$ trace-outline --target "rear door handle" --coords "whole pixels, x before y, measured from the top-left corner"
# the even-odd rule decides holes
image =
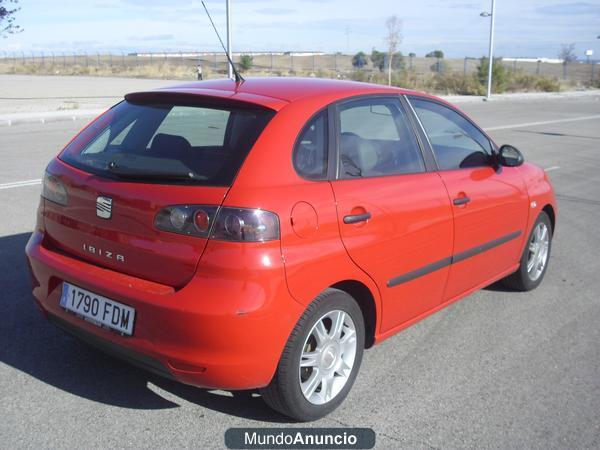
[[[353,224],[361,222],[367,221],[372,218],[371,217],[371,212],[367,212],[362,214],[350,215],[344,216],[343,221],[346,224]]]
[[[459,206],[459,205],[463,205],[469,202],[470,202],[470,198],[467,196],[462,196],[457,198],[456,197],[453,201],[453,204]]]

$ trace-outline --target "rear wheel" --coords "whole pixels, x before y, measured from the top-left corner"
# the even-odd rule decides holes
[[[536,288],[541,282],[546,272],[550,256],[552,236],[552,228],[550,220],[547,214],[542,211],[539,215],[529,236],[521,258],[519,269],[514,273],[502,280],[502,283],[508,287],[522,291],[528,291]]]
[[[364,321],[360,308],[353,298],[344,292],[336,289],[327,289],[312,302],[296,325],[287,342],[273,379],[269,385],[260,392],[269,406],[283,414],[300,421],[316,420],[328,414],[340,405],[352,387],[361,363],[364,346]]]

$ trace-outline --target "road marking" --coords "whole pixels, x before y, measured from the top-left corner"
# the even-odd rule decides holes
[[[590,116],[585,116],[573,118],[560,119],[554,120],[524,123],[483,128],[487,131],[491,131],[509,129],[527,127],[552,124],[571,122],[587,120],[600,119],[600,115],[594,115]]]
[[[41,184],[41,179],[36,179],[32,180],[27,180],[8,183],[0,184],[0,190],[15,188],[28,186],[32,186]]]
[[[553,166],[546,168],[545,171],[547,172],[560,169],[560,166]]]

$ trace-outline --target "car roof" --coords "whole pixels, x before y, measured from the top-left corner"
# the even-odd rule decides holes
[[[359,95],[374,94],[422,94],[414,91],[374,84],[342,80],[314,78],[280,77],[264,77],[262,78],[249,78],[240,83],[227,79],[218,79],[181,84],[152,91],[154,93],[167,93],[181,95],[194,95],[216,97],[247,103],[251,103],[278,110],[289,103],[312,97],[327,96],[331,101]],[[127,94],[130,95],[138,95],[143,93]]]

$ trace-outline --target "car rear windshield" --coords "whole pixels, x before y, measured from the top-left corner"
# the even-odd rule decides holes
[[[209,105],[164,103],[139,103],[126,100],[112,108],[76,137],[59,156],[61,160],[76,167],[103,177],[132,181],[171,184],[195,184],[213,186],[230,186],[248,153],[263,130],[275,113],[268,109]]]

